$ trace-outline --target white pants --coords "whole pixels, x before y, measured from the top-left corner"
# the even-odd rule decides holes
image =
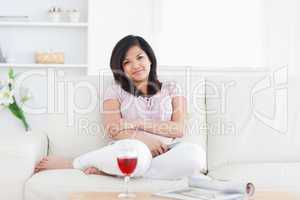
[[[138,154],[138,161],[137,166],[132,176],[138,177],[141,176],[154,179],[176,179],[191,175],[205,169],[206,155],[203,149],[199,145],[182,142],[165,153],[154,158],[152,158],[151,152],[145,144],[138,140],[128,139],[117,141],[114,143],[98,150],[87,153],[73,160],[73,168],[82,170],[88,167],[95,167],[106,173],[114,175],[122,175],[118,167],[117,160],[117,153],[118,145],[125,143],[135,148]]]

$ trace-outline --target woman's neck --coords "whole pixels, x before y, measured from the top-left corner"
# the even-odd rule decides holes
[[[148,91],[148,83],[147,85],[148,81],[142,81],[140,82],[136,82],[134,83],[135,87],[139,90],[145,95],[147,95]]]

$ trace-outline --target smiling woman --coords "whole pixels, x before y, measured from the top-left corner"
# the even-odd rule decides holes
[[[36,167],[36,171],[59,168],[73,168],[83,170],[88,174],[99,174],[122,175],[116,163],[119,145],[124,144],[129,145],[137,151],[137,156],[138,162],[133,176],[140,176],[151,178],[174,179],[192,175],[205,169],[205,152],[199,145],[187,143],[181,140],[184,134],[184,119],[186,115],[186,98],[179,92],[177,83],[171,82],[160,82],[157,76],[156,58],[151,47],[142,37],[130,35],[120,40],[113,49],[110,62],[110,66],[116,83],[108,87],[104,95],[103,104],[103,124],[106,132],[110,137],[112,143],[105,147],[88,153],[78,157],[73,162],[63,159],[55,157],[44,158]],[[170,148],[175,141],[178,144]],[[185,163],[184,167],[181,163]]]
[[[138,82],[142,81],[146,79],[150,71],[150,67],[151,63],[146,53],[141,50],[138,46],[135,46],[128,50],[127,55],[128,55],[124,60],[122,64],[123,66],[124,71],[129,78],[136,82]]]
[[[136,36],[127,36],[118,42],[113,50],[110,63],[111,68],[116,82],[121,85],[122,89],[136,96],[145,95],[152,95],[157,93],[161,88],[162,83],[158,81],[156,70],[157,66],[157,63],[155,55],[151,47],[142,37]]]

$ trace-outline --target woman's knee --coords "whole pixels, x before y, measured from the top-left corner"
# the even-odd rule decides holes
[[[189,167],[190,165],[191,170],[197,170],[202,171],[206,169],[206,153],[200,145],[188,143],[183,143],[181,147],[185,155],[181,155],[185,157],[185,162]]]

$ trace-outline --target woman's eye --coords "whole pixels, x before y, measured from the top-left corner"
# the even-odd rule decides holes
[[[139,60],[143,58],[143,56],[138,56],[138,58]]]
[[[122,63],[124,64],[122,65],[126,65],[130,62],[127,61]]]

